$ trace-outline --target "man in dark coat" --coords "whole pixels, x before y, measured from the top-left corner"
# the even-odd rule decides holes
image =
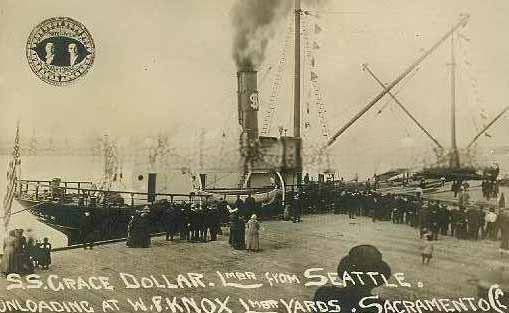
[[[253,214],[258,213],[254,210],[256,210],[256,202],[254,198],[253,198],[251,194],[250,193],[244,201],[244,207],[243,216],[244,218],[248,218]]]
[[[96,227],[95,208],[86,209],[82,212],[80,224],[81,224],[80,230],[81,232],[81,240],[84,245],[84,249],[92,249],[94,245],[96,238],[96,233],[95,229]]]
[[[211,241],[215,241],[217,240],[217,236],[219,232],[220,226],[220,219],[221,221],[219,209],[216,207],[212,207],[208,212],[207,224],[210,231],[210,233]]]
[[[300,192],[296,192],[294,195],[293,202],[293,223],[301,222],[301,205]]]
[[[246,223],[243,217],[240,217],[239,222],[239,228],[238,232],[239,232],[238,236],[239,242],[238,240],[237,245],[238,249],[243,250],[247,249],[246,248],[246,240],[245,235],[246,227]]]
[[[194,205],[193,206],[190,213],[190,230],[192,235],[191,236],[191,241],[195,242],[199,241],[200,237],[201,222],[202,222],[200,215],[199,208]]]
[[[227,223],[228,221],[228,208],[227,210],[228,203],[226,200],[226,196],[224,196],[222,200],[217,204],[217,207],[219,215],[219,223],[222,224]]]
[[[459,239],[466,239],[467,237],[467,218],[466,213],[464,208],[460,208],[457,212],[456,221],[456,237]]]
[[[450,215],[446,204],[441,204],[439,207],[438,214],[439,218],[440,230],[441,235],[447,235],[448,233],[450,221]]]
[[[177,210],[171,203],[167,202],[165,202],[163,208],[163,217],[164,227],[166,235],[166,241],[173,241],[173,239],[176,234],[178,229],[177,220]]]
[[[238,210],[235,210],[235,211],[231,213],[230,220],[230,235],[229,242],[232,247],[237,250],[241,250],[244,245],[242,242],[244,238],[244,234],[243,236],[244,231],[243,222],[242,223],[240,216],[239,218]]]
[[[240,197],[241,196],[237,195],[237,198],[234,204],[234,205],[233,209],[237,209],[239,210],[238,214],[243,215],[244,213],[244,203]]]
[[[451,236],[457,236],[457,221],[458,223],[459,209],[458,211],[457,207],[452,207],[450,211],[450,220]]]
[[[185,203],[184,202],[183,207],[181,210],[182,220],[180,236],[182,240],[186,240],[191,241],[192,239],[191,223],[191,219],[192,213],[190,205],[189,205]]]
[[[480,225],[480,229],[481,239],[485,239],[485,231],[486,217],[486,213],[483,207],[481,206],[479,209]]]
[[[208,238],[208,226],[209,210],[207,206],[203,205],[198,212],[199,226],[199,238],[201,242],[206,242]]]
[[[346,195],[347,200],[346,202],[348,214],[348,217],[351,219],[355,219],[355,212],[354,195],[349,192]]]
[[[432,236],[433,240],[438,240],[438,236],[440,229],[439,208],[438,202],[434,202],[430,208],[431,210],[429,217],[429,226],[428,226],[432,233]]]
[[[469,208],[466,212],[467,219],[468,223],[468,237],[469,239],[478,240],[481,220],[480,221],[481,218],[479,210],[474,208]]]
[[[146,248],[150,247],[151,243],[150,230],[150,220],[149,213],[143,210],[140,216],[140,225],[139,223],[140,231],[140,244],[142,248]]]

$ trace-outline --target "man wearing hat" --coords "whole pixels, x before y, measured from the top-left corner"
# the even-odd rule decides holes
[[[458,204],[461,210],[462,208],[464,209],[469,205],[470,199],[470,195],[468,191],[469,184],[468,183],[464,183],[461,187],[461,191],[458,200]]]
[[[441,235],[447,235],[448,233],[450,221],[450,213],[448,209],[447,208],[447,204],[443,203],[439,206],[438,212],[438,216],[440,227],[440,231]]]
[[[378,249],[371,245],[359,245],[351,249],[348,254],[340,260],[337,271],[338,277],[344,277],[345,273],[358,272],[366,273],[371,272],[375,272],[380,273],[372,279],[361,279],[355,275],[351,275],[352,281],[348,280],[344,281],[345,287],[329,286],[322,286],[315,292],[314,301],[321,301],[326,303],[331,300],[338,300],[341,308],[341,312],[358,312],[365,313],[378,312],[377,307],[371,306],[368,308],[359,308],[359,303],[362,299],[372,296],[373,289],[384,284],[383,276],[388,280],[391,275],[391,270],[388,264],[382,260],[382,255]],[[383,299],[378,298],[377,300],[371,299],[362,303],[368,306],[374,302],[383,303]]]
[[[293,223],[301,222],[301,208],[300,191],[298,191],[294,194],[293,203]]]
[[[468,237],[469,239],[478,240],[479,236],[479,230],[481,226],[481,217],[482,207],[480,210],[472,207],[468,209],[467,209],[466,213],[468,230]]]
[[[456,213],[456,237],[459,239],[466,239],[467,237],[467,218],[465,210],[465,208],[460,206],[460,208]]]

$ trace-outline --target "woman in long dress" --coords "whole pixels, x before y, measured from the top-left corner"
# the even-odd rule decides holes
[[[229,242],[232,247],[237,250],[242,248],[241,247],[241,223],[240,218],[237,212],[234,212],[231,217],[230,224],[230,237]]]
[[[257,217],[254,213],[250,219],[247,223],[246,228],[247,241],[247,245],[246,247],[248,251],[257,251],[260,249],[259,240],[259,230],[260,226],[258,220],[257,222]]]
[[[18,264],[16,261],[16,251],[15,247],[17,238],[15,236],[15,232],[13,229],[4,240],[3,249],[4,253],[1,264],[1,272],[6,275],[13,273],[19,273]]]

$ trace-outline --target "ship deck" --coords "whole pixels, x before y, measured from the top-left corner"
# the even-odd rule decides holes
[[[228,306],[235,312],[243,312],[237,298],[256,300],[281,299],[311,300],[317,287],[304,287],[304,270],[311,268],[324,268],[324,272],[335,272],[340,258],[346,254],[350,248],[358,244],[372,244],[379,248],[394,273],[405,273],[406,280],[412,284],[412,288],[404,287],[395,288],[379,287],[380,292],[390,298],[409,299],[433,297],[461,297],[476,296],[475,280],[486,262],[499,260],[498,243],[485,240],[478,242],[459,240],[449,237],[442,237],[435,244],[435,253],[430,265],[426,266],[421,263],[416,230],[406,225],[394,225],[389,222],[374,222],[364,217],[349,220],[346,215],[321,215],[305,216],[302,224],[280,221],[263,222],[261,234],[261,252],[253,253],[232,250],[229,246],[227,232],[217,242],[191,243],[181,241],[167,242],[161,237],[154,237],[151,248],[143,249],[127,248],[124,242],[98,246],[91,250],[75,249],[53,252],[53,265],[49,271],[37,271],[44,281],[51,274],[70,278],[98,276],[108,277],[115,290],[72,290],[52,291],[44,289],[18,289],[6,290],[7,280],[0,279],[1,300],[67,301],[82,300],[87,301],[93,305],[95,312],[102,311],[102,300],[118,299],[121,313],[135,311],[126,300],[141,297],[148,302],[152,296],[173,297],[192,297],[199,301],[203,296],[210,299],[231,297]],[[161,282],[162,273],[173,283],[178,274],[191,273],[204,273],[206,288],[167,289],[163,288],[143,289],[126,289],[118,273],[129,273],[140,278],[153,276]],[[253,272],[264,286],[256,289],[243,289],[221,286],[216,270],[222,273],[233,272]],[[280,273],[295,273],[300,280],[300,284],[281,284],[271,287],[264,277],[265,272]],[[236,282],[246,284],[256,282],[243,280]],[[269,311],[285,312],[284,307]],[[423,282],[423,287],[418,287],[416,282]],[[254,310],[264,312],[268,310]]]

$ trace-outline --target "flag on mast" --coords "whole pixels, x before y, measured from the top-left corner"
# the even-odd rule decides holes
[[[20,154],[20,148],[19,144],[20,138],[19,131],[20,133],[19,122],[18,122],[16,130],[16,135],[12,154],[12,158],[9,163],[7,174],[7,187],[6,192],[3,199],[3,222],[4,230],[7,230],[10,221],[12,204],[14,197],[15,193],[15,189],[18,169],[21,163]]]

